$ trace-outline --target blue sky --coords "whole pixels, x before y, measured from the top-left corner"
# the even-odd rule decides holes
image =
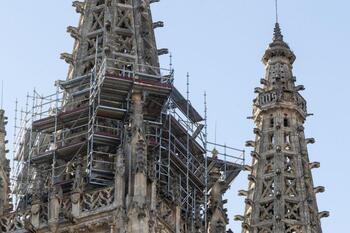
[[[176,85],[184,92],[186,84],[186,71],[191,73],[191,96],[193,104],[203,111],[203,91],[208,91],[209,124],[210,139],[214,140],[215,121],[217,126],[217,141],[242,148],[246,140],[253,139],[253,123],[245,118],[251,114],[253,91],[264,74],[264,67],[260,61],[264,51],[271,39],[274,23],[274,0],[184,0],[168,1],[164,0],[153,5],[153,16],[155,21],[161,20],[165,22],[166,28],[157,29],[158,48],[169,48],[173,55],[176,77]],[[307,100],[309,112],[316,114],[306,121],[306,136],[316,138],[317,143],[309,147],[311,161],[321,161],[321,168],[313,172],[316,186],[322,185],[326,187],[326,193],[317,195],[320,210],[329,210],[332,217],[322,220],[323,232],[341,232],[346,228],[349,205],[347,201],[350,183],[347,172],[349,168],[350,156],[346,146],[349,138],[349,111],[348,89],[350,85],[349,77],[350,31],[350,2],[346,0],[321,1],[310,1],[300,0],[286,1],[280,0],[280,22],[285,38],[298,57],[293,68],[298,84],[304,84],[307,90],[302,93]],[[26,93],[32,91],[35,86],[39,92],[47,94],[54,91],[54,80],[66,78],[67,65],[59,59],[59,53],[72,51],[73,41],[66,32],[67,25],[77,25],[78,16],[71,6],[71,0],[60,1],[56,0],[47,1],[37,0],[35,1],[3,1],[0,10],[1,31],[0,42],[0,64],[1,72],[0,77],[4,82],[4,107],[9,117],[8,136],[11,141],[13,133],[14,104],[17,97],[24,106]],[[237,190],[247,188],[247,173],[242,173],[236,180],[227,196],[230,221],[230,226],[235,232],[239,232],[240,224],[232,220],[234,215],[243,213],[244,200],[237,196]],[[163,66],[167,66],[168,60],[165,56],[162,60]]]

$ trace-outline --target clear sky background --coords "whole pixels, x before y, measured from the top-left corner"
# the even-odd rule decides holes
[[[173,55],[176,72],[176,83],[180,90],[185,91],[186,83],[185,77],[187,70],[191,75],[191,96],[193,104],[203,111],[203,91],[208,91],[209,122],[210,139],[214,141],[215,122],[217,122],[217,141],[242,148],[246,140],[253,139],[253,122],[245,118],[251,114],[254,87],[259,86],[259,81],[264,75],[264,67],[260,61],[266,47],[271,42],[274,23],[274,0],[268,0],[163,0],[153,6],[153,21],[163,20],[167,26],[156,31],[158,48],[169,48]],[[310,1],[300,0],[286,1],[280,0],[280,23],[286,40],[297,55],[294,71],[298,84],[304,84],[307,90],[302,93],[308,102],[308,110],[315,115],[306,121],[306,136],[316,138],[317,143],[309,147],[311,160],[321,162],[321,168],[313,172],[316,186],[322,185],[326,187],[326,193],[317,195],[320,211],[329,210],[332,217],[322,220],[323,232],[348,232],[348,218],[350,206],[348,201],[350,188],[349,173],[350,154],[347,146],[349,142],[349,109],[350,25],[350,0],[314,0]],[[14,1],[1,1],[0,12],[1,29],[0,38],[0,77],[4,82],[4,107],[9,117],[8,138],[13,140],[14,104],[17,97],[23,107],[26,93],[32,91],[35,86],[39,92],[48,94],[54,91],[54,80],[65,79],[68,66],[58,58],[61,52],[72,52],[73,40],[66,32],[66,27],[70,25],[77,26],[78,16],[72,7],[70,0],[58,0]],[[236,180],[227,196],[230,221],[230,227],[236,232],[240,232],[240,223],[232,221],[234,214],[243,214],[244,200],[237,196],[237,190],[247,188],[247,173],[242,173]],[[167,66],[168,60],[165,56],[162,60],[163,66]]]

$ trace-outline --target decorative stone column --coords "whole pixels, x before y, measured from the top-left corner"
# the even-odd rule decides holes
[[[215,183],[212,188],[209,195],[209,206],[208,210],[209,212],[209,216],[208,233],[225,233],[226,231],[226,226],[228,222],[223,206],[224,205],[222,195],[223,195],[223,191],[224,181],[221,180],[221,174],[219,170],[220,169],[214,169],[209,175],[215,182]],[[214,156],[216,156],[215,153]]]
[[[126,172],[125,163],[125,156],[122,148],[119,148],[117,154],[115,172],[115,204],[117,208],[125,208],[125,170]]]
[[[128,208],[128,213],[129,223],[128,228],[130,233],[149,233],[149,204],[147,200],[147,190],[148,185],[147,178],[147,157],[143,119],[143,107],[142,92],[134,92],[132,96],[132,114],[130,123],[131,129],[130,154],[131,158],[130,159],[131,175],[129,178],[129,182],[130,190],[129,188],[130,202]]]
[[[149,233],[149,204],[147,201],[147,178],[146,173],[147,169],[146,165],[145,148],[145,144],[143,140],[140,140],[137,145],[137,149],[135,169],[134,184],[134,193],[132,201],[130,208],[129,217],[130,223],[129,228],[131,233]]]
[[[72,208],[72,216],[76,218],[80,216],[81,206],[81,192],[77,191],[73,192],[71,196]]]
[[[134,188],[134,201],[135,201],[142,205],[146,204],[147,190],[147,175],[146,177],[147,168],[146,163],[147,163],[146,159],[145,142],[142,140],[140,140],[137,145],[136,164],[135,169],[136,173],[135,174],[135,178],[134,183],[135,181]]]
[[[127,217],[126,219],[125,200],[125,176],[126,172],[125,161],[125,155],[123,149],[124,148],[119,148],[117,154],[115,166],[115,184],[114,182],[115,190],[115,204],[116,208],[113,225],[111,225],[111,233],[117,232],[120,233],[125,233],[126,231],[126,225]]]
[[[156,180],[152,180],[151,187],[151,199],[150,208],[149,225],[149,232],[151,233],[155,233],[155,229],[157,218],[157,211],[156,207],[157,203],[157,189]]]
[[[173,189],[174,191],[174,195],[175,201],[174,199],[175,209],[175,229],[176,233],[180,233],[182,232],[181,227],[182,220],[181,213],[181,192],[180,181],[178,177],[176,175],[174,178],[173,186],[174,185]]]
[[[175,212],[176,216],[175,215],[176,229],[176,233],[181,233],[181,207],[178,205],[177,204]]]
[[[32,227],[36,228],[37,230],[40,226],[40,217],[41,205],[43,202],[43,195],[44,177],[42,171],[46,170],[48,168],[44,165],[41,165],[35,169],[36,174],[36,178],[33,185],[34,187],[32,196],[33,200],[31,208],[31,221]]]
[[[75,177],[73,187],[73,191],[71,195],[72,210],[71,214],[73,218],[77,218],[80,216],[81,210],[81,200],[83,189],[84,183],[82,175],[83,160],[84,159],[80,156],[77,163],[77,167],[75,173]]]
[[[59,223],[60,204],[62,200],[62,191],[61,187],[55,186],[53,186],[52,189],[53,189],[50,194],[49,199],[49,218],[48,222],[49,228],[51,233],[56,233],[58,229]]]
[[[41,208],[40,203],[36,203],[31,206],[31,223],[34,228],[38,229],[40,226],[40,212]]]

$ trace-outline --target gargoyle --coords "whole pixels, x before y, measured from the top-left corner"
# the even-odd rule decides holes
[[[79,32],[78,28],[72,26],[68,26],[67,28],[67,32],[70,33],[70,34],[74,39],[79,40],[81,39],[81,36]]]
[[[63,53],[60,55],[60,59],[64,60],[66,63],[73,65],[73,55],[68,53]]]
[[[76,12],[79,13],[84,14],[84,2],[76,1],[75,0],[72,4],[72,6],[76,8]]]

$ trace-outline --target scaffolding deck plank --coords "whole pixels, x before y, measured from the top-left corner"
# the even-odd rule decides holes
[[[88,111],[88,106],[81,106],[83,107],[76,108],[72,110],[68,111],[63,111],[58,114],[57,119],[57,130],[59,130],[63,128],[67,123],[68,125],[73,123],[77,120],[82,119],[81,115],[85,114],[84,117],[87,117]],[[54,129],[54,127],[56,123],[56,117],[54,116],[50,116],[34,121],[32,125],[34,131],[42,131],[50,129]]]
[[[174,156],[171,156],[171,163],[172,161],[175,165],[176,163],[176,167],[181,170],[183,174],[187,174],[186,169],[187,171],[186,164],[183,163],[181,159],[180,159],[172,152],[170,153]],[[196,184],[197,187],[201,189],[205,187],[204,180],[200,180],[192,171],[189,171],[190,180],[195,184]]]
[[[185,98],[180,92],[177,88],[173,87],[172,89],[171,96],[172,99],[185,116],[186,114],[187,116],[187,108],[188,106],[189,115],[188,117],[195,123],[197,123],[203,121],[204,119],[198,112]]]
[[[190,144],[191,150],[195,151],[194,152],[194,154],[203,154],[205,153],[205,149],[190,135],[189,134],[185,128],[176,120],[176,118],[170,115],[169,115],[171,118],[172,125],[171,127],[174,134],[178,139],[178,140],[183,139],[181,140],[186,140],[187,135],[189,136],[190,140]]]

